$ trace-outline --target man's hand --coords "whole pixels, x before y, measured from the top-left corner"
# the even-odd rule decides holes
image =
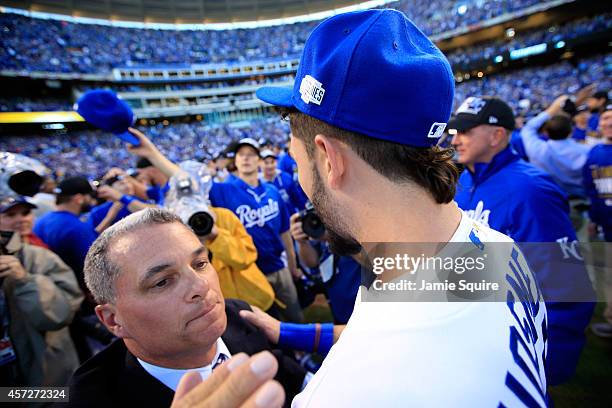
[[[304,242],[308,241],[309,237],[304,232],[302,226],[302,222],[299,213],[294,213],[290,218],[290,232],[293,239],[299,242]]]
[[[15,279],[22,279],[26,277],[27,273],[18,258],[14,256],[10,255],[0,255],[0,278],[11,277]]]
[[[131,153],[140,157],[148,158],[149,159],[156,154],[160,152],[155,145],[140,131],[134,128],[128,128],[129,132],[139,139],[140,145],[137,146],[130,144],[127,145],[127,150]]]
[[[203,382],[198,372],[190,372],[184,375],[179,383],[172,403],[171,408],[256,408],[274,408],[283,406],[285,398],[284,390],[280,384],[272,379],[278,370],[278,362],[270,352],[264,351],[249,358],[244,352],[236,355],[216,369],[208,379]]]
[[[198,236],[199,239],[201,243],[205,245],[208,243],[212,243],[217,237],[219,233],[219,228],[215,225],[214,224],[211,230],[211,231],[208,235],[204,236]]]
[[[575,102],[576,106],[579,106],[586,102],[587,99],[591,96],[592,96],[595,91],[596,87],[596,84],[590,84],[580,89],[575,95]]]
[[[263,331],[270,342],[277,344],[279,340],[280,332],[280,322],[257,307],[251,305],[252,311],[246,310],[242,310],[239,312],[241,317],[257,327]]]
[[[97,189],[97,193],[98,197],[104,199],[104,200],[113,201],[115,202],[120,200],[122,196],[122,193],[115,189],[109,186],[104,185],[106,186],[101,186]]]
[[[558,97],[557,97],[553,102],[546,110],[550,116],[553,116],[558,114],[562,112],[562,109],[565,103],[565,101],[570,97],[567,95],[562,95]]]
[[[122,169],[117,167],[113,167],[103,176],[103,180],[111,179],[111,178],[119,176],[125,176],[128,174]]]

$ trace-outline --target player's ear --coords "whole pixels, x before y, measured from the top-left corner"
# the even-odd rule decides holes
[[[335,189],[339,188],[341,181],[346,169],[346,159],[345,152],[346,146],[338,140],[328,137],[323,134],[319,134],[314,137],[315,151],[315,157],[321,155],[322,161],[320,168],[321,176],[326,179],[331,189]]]

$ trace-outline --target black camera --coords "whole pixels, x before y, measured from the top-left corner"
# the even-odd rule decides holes
[[[314,239],[320,239],[324,235],[325,231],[325,227],[321,219],[316,213],[315,209],[311,207],[306,209],[299,212],[299,217],[302,223],[302,228],[304,233],[310,237]]]
[[[214,225],[214,221],[212,216],[206,212],[200,211],[192,214],[188,219],[187,223],[192,229],[196,235],[201,236],[207,236],[211,232]]]

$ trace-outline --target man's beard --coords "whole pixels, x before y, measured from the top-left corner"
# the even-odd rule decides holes
[[[331,203],[325,187],[317,169],[313,165],[312,169],[313,177],[313,185],[312,202],[315,209],[324,224],[327,231],[330,250],[334,253],[341,256],[348,256],[355,255],[361,252],[362,248],[359,242],[352,237],[350,233],[346,232],[346,228],[341,220],[340,210]]]

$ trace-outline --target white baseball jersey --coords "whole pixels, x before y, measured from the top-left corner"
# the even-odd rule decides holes
[[[362,286],[356,300],[355,308],[345,330],[324,361],[322,366],[303,391],[293,399],[293,408],[312,407],[496,407],[546,406],[546,379],[544,369],[546,346],[546,308],[541,298],[526,303],[514,302],[362,302],[360,294],[367,289]],[[461,222],[450,242],[469,242],[474,233],[484,246],[489,242],[513,242],[510,238],[470,219],[463,214]],[[521,252],[510,251],[514,244],[498,246],[509,253],[500,254],[506,259],[498,267],[513,277],[519,267],[531,279],[525,285],[535,285]],[[526,294],[517,293],[515,299]]]

